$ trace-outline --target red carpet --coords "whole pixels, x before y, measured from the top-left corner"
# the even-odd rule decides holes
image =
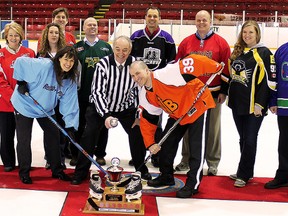
[[[17,169],[11,172],[4,172],[3,166],[0,166],[0,188],[26,189],[37,190],[67,191],[68,193],[67,198],[62,210],[62,216],[94,215],[96,214],[84,214],[82,211],[86,203],[88,196],[88,180],[82,184],[77,186],[70,185],[70,183],[51,178],[51,172],[46,170],[43,168],[33,168],[30,174],[33,181],[33,185],[26,185],[21,182],[18,176],[18,171]],[[263,185],[272,178],[255,178],[243,188],[235,188],[233,185],[234,181],[225,176],[220,176],[210,177],[204,176],[200,188],[200,192],[193,198],[208,199],[233,200],[262,201],[287,202],[288,200],[288,188],[283,188],[272,190],[264,189]],[[155,197],[158,196],[175,197],[175,192],[171,192],[166,194],[144,194],[142,201],[145,206],[145,215],[150,216],[158,215],[157,205]],[[185,182],[186,175],[176,175],[176,177]],[[69,169],[65,172],[72,175],[73,170]]]

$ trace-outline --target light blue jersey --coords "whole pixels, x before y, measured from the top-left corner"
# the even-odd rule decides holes
[[[61,86],[58,85],[53,67],[53,62],[47,58],[35,58],[21,57],[16,59],[14,66],[14,71],[13,78],[20,81],[26,81],[27,83],[30,95],[38,101],[39,103],[49,115],[54,115],[54,109],[58,103],[59,99],[59,110],[63,117],[66,128],[73,127],[77,130],[79,122],[79,111],[77,91],[77,84],[69,79],[64,79]],[[17,84],[12,96],[11,101],[15,109],[24,116],[32,118],[36,118],[47,117],[34,103],[31,98],[18,92],[18,86]]]

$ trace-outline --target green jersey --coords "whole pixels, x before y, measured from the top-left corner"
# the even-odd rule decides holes
[[[84,101],[89,102],[89,97],[91,93],[91,86],[96,66],[96,65],[100,60],[103,57],[113,53],[112,47],[107,42],[100,40],[92,46],[89,45],[82,40],[82,41],[77,42],[74,46],[78,54],[79,61],[80,61],[82,65],[82,69],[79,83],[80,87],[78,91],[78,95],[79,101]]]

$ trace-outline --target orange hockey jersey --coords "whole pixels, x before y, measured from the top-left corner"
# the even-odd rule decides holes
[[[140,96],[140,107],[145,110],[141,111],[140,123],[141,133],[142,133],[145,145],[147,148],[155,143],[154,136],[157,126],[157,124],[149,119],[149,116],[157,116],[161,114],[163,110],[170,115],[169,117],[177,119],[186,114],[190,109],[198,93],[204,85],[197,77],[209,74],[220,72],[223,66],[215,61],[201,55],[192,54],[173,64],[169,64],[164,68],[155,71],[151,73],[152,79],[152,89],[148,90],[143,87]],[[181,125],[192,123],[208,109],[215,107],[215,103],[210,91],[209,92],[208,87],[194,105],[194,113],[190,116],[186,115],[180,122]]]

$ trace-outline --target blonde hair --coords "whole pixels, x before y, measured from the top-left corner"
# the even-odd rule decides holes
[[[20,44],[24,38],[24,31],[21,25],[15,22],[11,22],[11,23],[5,25],[4,30],[4,37],[6,41],[7,45],[8,43],[8,39],[7,41],[8,35],[8,33],[10,29],[14,30],[20,37]]]
[[[235,43],[233,52],[232,53],[230,58],[232,61],[236,59],[243,51],[247,46],[247,45],[244,41],[242,36],[243,34],[243,29],[249,26],[253,26],[256,32],[256,43],[258,44],[260,42],[261,38],[261,31],[257,22],[253,20],[247,20],[242,26],[241,31],[238,36],[237,42]]]

